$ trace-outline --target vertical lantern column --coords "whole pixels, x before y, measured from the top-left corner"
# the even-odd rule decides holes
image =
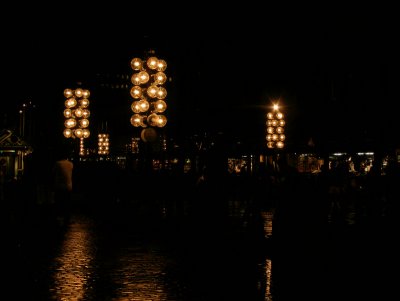
[[[167,76],[164,72],[168,66],[165,61],[154,56],[152,56],[144,60],[137,58],[133,58],[131,61],[131,68],[135,71],[131,77],[131,81],[133,85],[130,91],[133,100],[131,107],[133,114],[130,120],[131,124],[135,127],[142,128],[141,136],[144,141],[153,139],[156,135],[154,128],[161,128],[165,126],[167,122],[167,117],[163,114],[167,107],[165,100],[167,92],[164,86],[167,80]]]
[[[286,138],[284,132],[285,122],[283,113],[279,111],[279,106],[275,103],[272,111],[267,113],[267,119],[266,123],[267,129],[266,139],[268,148],[276,148],[281,149],[285,146],[284,142]]]
[[[79,138],[79,153],[81,156],[85,154],[84,145],[84,140],[90,136],[89,125],[89,119],[90,114],[89,107],[89,101],[90,91],[83,89],[79,88],[75,90],[69,89],[64,89],[64,96],[66,97],[65,104],[64,114],[65,120],[64,124],[65,128],[63,132],[65,138]]]
[[[101,155],[108,155],[109,153],[109,134],[101,133],[98,136],[98,154]]]

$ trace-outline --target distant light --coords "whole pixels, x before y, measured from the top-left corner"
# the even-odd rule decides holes
[[[284,115],[283,113],[279,111],[279,105],[274,103],[273,107],[273,111],[267,113],[266,118],[267,118],[266,123],[267,127],[266,128],[267,135],[265,136],[267,143],[267,148],[275,148],[282,149],[285,145],[283,141],[287,138],[284,134],[285,130],[284,128],[285,124]]]
[[[87,152],[84,148],[84,140],[90,136],[90,132],[88,128],[89,124],[89,120],[90,112],[88,108],[89,104],[89,99],[90,94],[89,90],[87,90],[80,88],[75,89],[77,90],[69,89],[65,89],[63,92],[66,99],[64,103],[65,107],[63,114],[65,118],[63,134],[65,138],[80,138],[80,155],[86,154]]]

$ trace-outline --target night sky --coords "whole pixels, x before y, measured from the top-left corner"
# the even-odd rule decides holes
[[[10,10],[12,22],[3,22],[3,46],[5,66],[2,70],[6,101],[3,107],[9,113],[28,99],[36,103],[39,110],[54,110],[55,104],[64,100],[62,92],[66,87],[95,78],[96,73],[131,73],[129,62],[134,57],[142,57],[146,50],[154,49],[157,56],[166,60],[168,64],[167,74],[172,78],[168,89],[172,99],[167,99],[169,114],[168,126],[176,132],[186,134],[208,131],[223,131],[235,137],[264,136],[264,116],[272,100],[280,98],[287,116],[293,138],[304,144],[311,135],[317,140],[324,136],[333,139],[343,137],[348,140],[363,136],[375,136],[382,132],[395,133],[399,128],[395,111],[389,108],[396,104],[394,73],[396,46],[395,22],[390,7],[377,7],[365,8],[335,7],[291,9],[285,7],[278,9],[266,6],[214,8],[194,3],[189,7],[154,12],[138,7],[134,9],[113,6],[93,7],[74,6],[70,3],[42,11],[39,7]],[[108,121],[122,132],[130,132],[129,120],[121,121],[129,112],[129,103],[116,99],[100,106],[102,110],[118,117]],[[386,104],[387,117],[375,106]],[[118,113],[112,111],[125,107],[128,112]]]

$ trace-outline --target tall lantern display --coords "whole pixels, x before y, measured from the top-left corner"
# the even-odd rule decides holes
[[[134,58],[131,61],[131,67],[134,72],[131,77],[131,81],[133,85],[130,90],[130,94],[133,99],[131,106],[131,109],[133,113],[130,119],[130,123],[135,127],[142,128],[141,137],[143,141],[154,141],[157,136],[155,128],[161,128],[165,126],[167,122],[167,119],[164,113],[167,107],[166,101],[167,91],[163,85],[166,83],[167,79],[165,72],[167,65],[165,61],[154,56],[151,56],[146,59]]]
[[[266,134],[267,147],[273,149],[271,148],[275,148],[282,149],[285,145],[284,141],[286,140],[285,133],[285,125],[284,114],[279,110],[279,106],[276,104],[273,105],[273,110],[267,113],[266,128],[267,133]]]
[[[85,154],[84,140],[90,136],[89,125],[89,118],[90,114],[89,107],[89,99],[90,94],[89,90],[78,88],[74,90],[70,89],[64,89],[65,103],[65,108],[63,113],[65,118],[64,124],[65,128],[63,132],[64,137],[73,139],[77,138],[80,140],[79,147],[79,153],[81,156]]]
[[[104,133],[100,133],[99,135],[98,133],[98,154],[101,155],[108,155],[109,153],[109,134]]]

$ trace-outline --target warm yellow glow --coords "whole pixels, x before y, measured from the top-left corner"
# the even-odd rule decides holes
[[[158,121],[158,117],[159,118],[157,114],[153,113],[154,114],[150,114],[147,119],[147,121],[150,126],[157,126]]]
[[[136,127],[139,127],[142,123],[142,116],[138,115],[139,114],[134,114],[130,119],[131,124]]]
[[[145,112],[149,109],[149,105],[150,106],[148,101],[145,99],[141,99],[138,103],[140,112]]]
[[[147,64],[148,68],[154,70],[158,67],[158,62],[159,64],[157,57],[150,57],[149,59],[148,57]]]
[[[165,71],[167,67],[167,65],[166,61],[165,61],[161,59],[159,61],[158,59],[157,66],[157,71]]]
[[[149,74],[145,71],[141,71],[140,73],[139,71],[138,77],[139,75],[140,84],[146,84],[149,80]]]
[[[87,108],[89,105],[89,100],[86,98],[84,98],[80,100],[80,106],[83,108]]]
[[[274,211],[272,210],[265,210],[267,211],[262,211],[261,214],[263,218],[264,224],[263,222],[264,226],[263,228],[264,230],[264,237],[267,238],[271,237],[273,233],[273,231]]]
[[[90,115],[90,111],[87,109],[83,109],[82,112],[82,117],[84,118],[88,118]]]
[[[79,124],[81,128],[85,128],[89,126],[89,120],[87,119],[81,119],[79,122]]]
[[[273,104],[273,112],[268,112],[266,117],[267,117],[266,125],[267,125],[266,131],[267,131],[266,139],[268,148],[283,148],[284,146],[283,142],[285,139],[284,131],[285,122],[283,113],[279,111],[279,107],[277,104]]]
[[[77,88],[74,93],[75,93],[75,96],[79,98],[83,96],[83,90],[81,88]]]
[[[131,68],[134,70],[140,70],[142,69],[143,63],[141,59],[139,58],[133,58],[131,61]]]
[[[157,93],[156,94],[158,99],[164,99],[166,97],[167,93],[166,89],[164,87],[160,87],[157,91]]]
[[[131,81],[133,85],[140,85],[141,81],[139,74],[140,73],[136,73],[131,76]]]
[[[90,111],[88,110],[89,102],[88,98],[90,94],[89,90],[79,88],[75,90],[69,89],[64,89],[64,96],[68,98],[64,101],[65,107],[66,107],[63,112],[64,116],[66,119],[64,122],[65,128],[63,132],[64,137],[69,138],[85,138],[89,137],[90,133],[88,129],[86,129],[89,125],[88,117],[90,116]]]
[[[74,110],[74,116],[77,117],[82,117],[83,113],[81,108],[78,108]]]
[[[85,89],[86,90],[82,90],[82,97],[85,98],[89,98],[90,95],[90,91]]]
[[[138,101],[134,101],[131,105],[131,108],[134,113],[139,113],[140,111],[140,106]]]
[[[70,129],[76,126],[77,124],[76,120],[74,118],[71,118],[67,119],[64,123],[65,127],[69,129]]]
[[[83,130],[80,128],[76,129],[75,128],[74,133],[75,137],[80,138],[84,137],[83,136]]]
[[[159,100],[154,103],[155,108],[154,109],[156,112],[161,113],[165,111],[167,107],[167,106],[164,100]]]
[[[90,132],[89,129],[86,128],[82,130],[83,134],[83,138],[88,138],[90,136]]]
[[[130,91],[131,96],[136,99],[139,99],[142,95],[142,89],[138,86],[133,86]]]
[[[165,83],[167,78],[165,74],[166,73],[161,72],[157,72],[154,77],[154,81],[156,85],[161,85]]]
[[[109,135],[107,134],[98,134],[98,154],[102,155],[106,155],[109,154]]]
[[[155,98],[158,92],[158,87],[156,85],[152,85],[147,89],[147,93],[149,97],[154,98]]]
[[[165,126],[167,122],[167,118],[163,115],[158,115],[157,124],[158,127],[163,127]]]
[[[63,134],[66,138],[70,138],[72,135],[72,130],[67,128],[68,129],[64,129]]]
[[[131,81],[134,86],[131,88],[130,93],[133,99],[141,99],[138,101],[134,101],[131,105],[131,109],[135,114],[130,119],[131,124],[136,127],[164,127],[168,119],[163,115],[157,115],[158,113],[162,113],[166,110],[167,106],[166,102],[162,99],[165,99],[167,95],[167,90],[162,86],[167,80],[167,76],[164,72],[167,66],[166,62],[154,56],[146,58],[145,62],[137,58],[131,60],[132,69],[140,71],[131,75]],[[153,51],[148,53],[154,53]]]
[[[65,88],[64,93],[65,98],[69,98],[73,96],[73,91],[70,89],[66,89]]]
[[[68,227],[66,232],[63,237],[63,242],[54,260],[55,269],[51,284],[51,291],[54,295],[54,300],[84,300],[90,291],[92,274],[95,269],[96,263],[93,254],[93,238],[89,223],[80,220],[73,223]]]
[[[76,106],[77,104],[77,102],[75,98],[70,98],[66,100],[65,103],[65,107],[70,108],[72,108]]]
[[[72,110],[70,109],[65,109],[64,112],[64,117],[68,118],[72,117]]]
[[[264,288],[265,286],[264,293],[264,300],[267,301],[271,301],[273,300],[272,293],[272,289],[271,291],[272,285],[272,263],[271,259],[266,259],[265,266],[265,281]]]

